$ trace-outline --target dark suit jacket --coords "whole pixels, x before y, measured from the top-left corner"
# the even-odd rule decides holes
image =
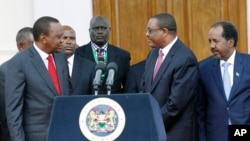
[[[72,74],[71,80],[73,91],[75,95],[91,94],[95,93],[94,92],[92,88],[92,82],[94,78],[95,72],[95,68],[96,64],[81,56],[77,55],[75,55],[74,58]]]
[[[5,77],[5,83],[6,87],[5,91],[6,109],[7,120],[10,133],[12,141],[45,141],[47,134],[53,105],[54,99],[57,95],[57,92],[51,79],[47,69],[42,60],[40,56],[33,46],[32,46],[21,52],[16,55],[9,61]],[[54,53],[54,59],[58,75],[61,91],[62,96],[69,95],[71,94],[69,73],[68,71],[66,55],[62,53]]]
[[[8,61],[7,61],[1,65],[0,68],[0,141],[10,141],[10,137],[9,132],[7,125],[7,121],[5,111],[5,72],[7,71],[7,67]]]
[[[155,97],[158,102],[161,109],[168,141],[192,141],[196,140],[197,133],[195,132],[196,128],[195,111],[195,100],[197,95],[198,77],[198,64],[196,59],[194,55],[191,50],[187,47],[178,39],[172,47],[168,53],[157,74],[154,81],[152,83],[152,78],[155,64],[158,56],[159,49],[152,49],[150,52],[145,65],[145,74],[142,81],[142,88],[143,92],[150,93]]]
[[[144,60],[140,62],[131,66],[128,73],[126,82],[124,90],[125,93],[138,93],[139,91],[141,81],[143,73],[144,73],[144,69],[146,60]]]
[[[197,107],[199,115],[198,117],[199,125],[200,141],[228,141],[228,119],[230,118],[232,124],[250,124],[250,56],[246,54],[242,54],[236,51],[234,66],[234,74],[233,83],[230,94],[229,98],[227,101],[224,91],[223,84],[220,67],[220,61],[212,56],[204,60],[199,63],[201,91],[199,95],[198,103]]]
[[[125,83],[127,74],[130,66],[130,53],[122,49],[109,44],[108,45],[107,51],[108,55],[108,59],[107,63],[114,62],[116,63],[118,67],[118,71],[115,73],[114,82],[111,93],[116,93],[118,94],[123,92],[123,87]],[[75,51],[75,55],[79,55],[88,59],[92,61],[93,62],[95,62],[94,57],[92,53],[91,43],[89,43],[87,44],[77,48]],[[99,93],[101,94],[101,93],[105,94],[107,93],[106,84],[106,78],[104,78],[103,85]]]

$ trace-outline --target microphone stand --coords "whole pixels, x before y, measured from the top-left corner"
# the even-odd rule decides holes
[[[96,97],[98,94],[98,85],[94,85],[94,93]]]
[[[111,93],[111,85],[107,85],[107,95],[110,95]]]

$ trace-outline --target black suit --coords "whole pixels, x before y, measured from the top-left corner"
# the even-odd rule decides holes
[[[127,74],[130,66],[130,53],[118,47],[108,44],[107,51],[108,57],[107,64],[111,62],[115,62],[116,63],[118,67],[118,71],[115,73],[114,82],[111,93],[122,93],[123,91],[123,87],[125,83]],[[79,55],[88,59],[92,61],[93,62],[95,62],[94,55],[93,57],[91,43],[89,43],[87,44],[77,48],[75,51],[75,55]],[[104,78],[103,84],[101,88],[99,93],[102,94],[102,93],[105,94],[107,93],[106,84],[106,78]]]
[[[74,56],[74,57],[72,73],[71,81],[73,90],[73,94],[77,95],[88,94],[92,94],[94,93],[92,87],[92,82],[94,77],[95,67],[96,64],[87,59],[82,57],[83,56],[75,55]]]
[[[150,93],[155,97],[158,102],[161,109],[166,131],[167,136],[169,141],[195,141],[197,138],[195,108],[195,102],[197,95],[198,81],[199,77],[198,72],[198,64],[196,58],[190,49],[177,39],[177,40],[169,51],[160,68],[154,80],[152,80],[153,76],[154,68],[158,55],[160,49],[152,49],[150,52],[145,65],[145,74],[142,80],[142,86],[143,92]]]
[[[8,61],[4,63],[0,66],[0,141],[10,141],[10,137],[9,132],[7,125],[7,123],[5,111],[5,72],[7,71],[7,67]]]
[[[146,60],[144,60],[140,62],[131,66],[128,74],[124,90],[125,93],[138,93],[139,91],[141,81],[143,73],[144,73],[144,69]]]

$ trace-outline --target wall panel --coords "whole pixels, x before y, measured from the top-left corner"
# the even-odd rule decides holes
[[[246,15],[246,0],[93,0],[93,15],[101,15],[105,16],[110,20],[112,29],[110,43],[118,46],[130,52],[132,56],[131,64],[136,63],[145,58],[150,49],[148,46],[145,35],[147,22],[150,17],[156,13],[167,12],[172,14],[176,18],[178,30],[178,37],[193,50],[198,60],[203,59],[211,55],[211,54],[207,38],[210,27],[214,21],[223,19],[232,21],[237,27],[239,31],[239,41],[237,49],[242,52],[247,53],[247,38]]]

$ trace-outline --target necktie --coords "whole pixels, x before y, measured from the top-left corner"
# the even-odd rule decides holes
[[[103,55],[104,49],[100,48],[98,48],[97,51],[97,57],[99,62],[104,62],[104,53]]]
[[[224,89],[226,96],[227,100],[228,100],[230,93],[231,89],[231,85],[230,76],[228,70],[228,66],[231,64],[227,62],[226,62],[221,65],[224,67],[223,80]]]
[[[47,58],[48,60],[48,71],[50,75],[55,87],[57,91],[58,95],[61,95],[60,87],[58,78],[55,66],[53,60],[52,56],[50,54]]]
[[[164,55],[162,51],[163,50],[160,50],[158,56],[156,63],[156,64],[153,75],[153,81],[155,79],[156,75],[158,72],[163,61],[163,57]]]

